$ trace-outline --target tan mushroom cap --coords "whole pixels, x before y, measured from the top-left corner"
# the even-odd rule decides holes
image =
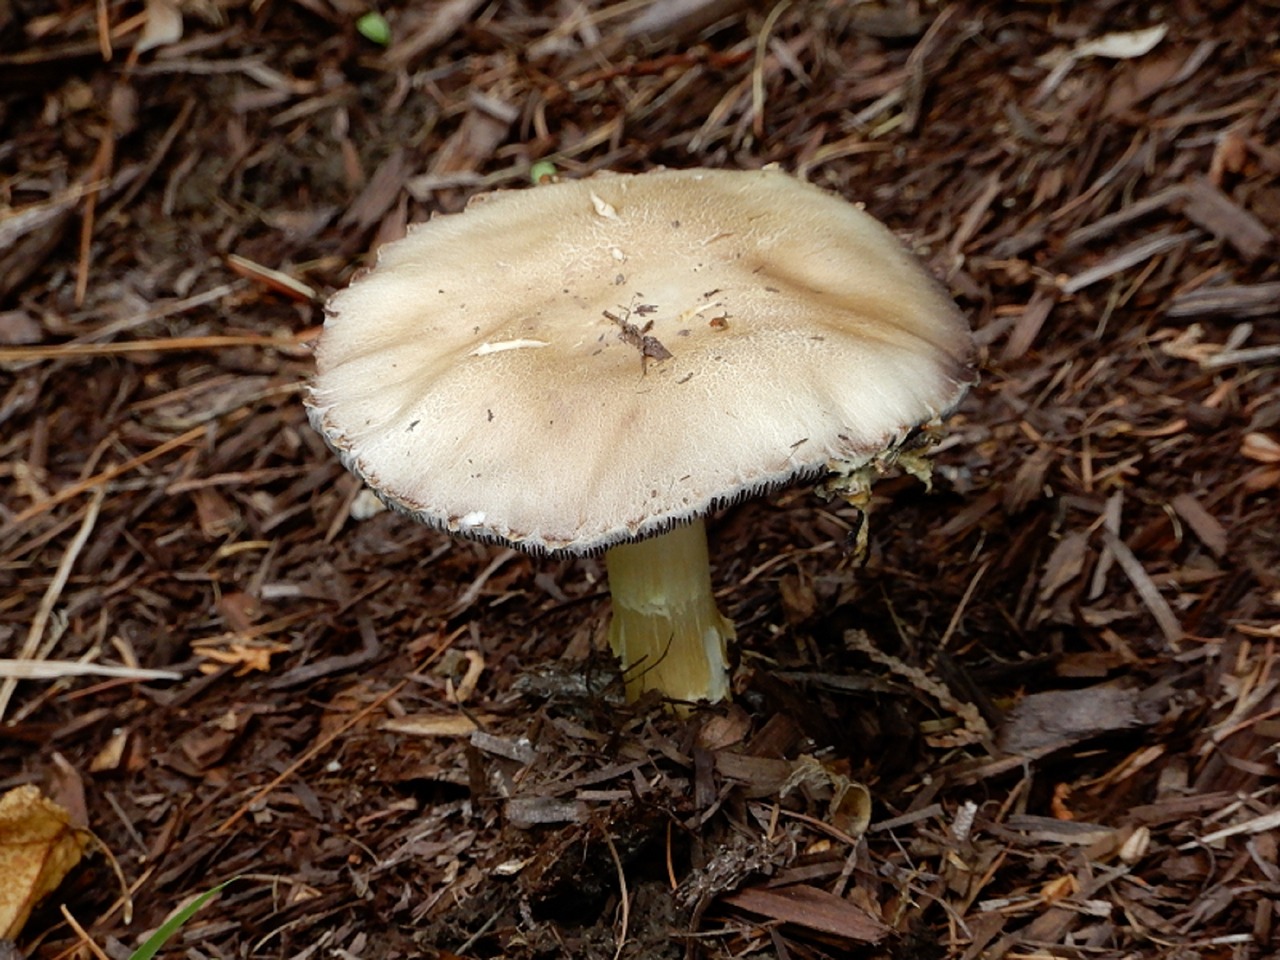
[[[696,169],[596,177],[483,196],[461,214],[436,217],[380,251],[377,267],[331,299],[309,403],[313,422],[348,465],[391,504],[436,527],[536,550],[584,553],[646,536],[748,494],[821,472],[831,461],[866,458],[956,405],[972,379],[970,332],[955,304],[884,226],[845,200],[776,170],[741,172]]]

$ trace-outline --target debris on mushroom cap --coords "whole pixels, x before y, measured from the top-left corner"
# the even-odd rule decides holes
[[[392,505],[438,527],[536,550],[584,553],[643,537],[745,495],[823,472],[829,462],[866,459],[958,404],[972,378],[969,326],[948,296],[884,226],[851,203],[775,169],[745,172],[696,169],[596,177],[489,195],[460,214],[436,217],[380,251],[377,267],[331,299],[309,403],[312,421],[349,466]]]

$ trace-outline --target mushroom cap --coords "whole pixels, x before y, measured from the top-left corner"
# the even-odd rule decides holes
[[[586,553],[651,535],[741,497],[823,472],[833,461],[866,460],[956,405],[973,379],[970,328],[950,298],[887,228],[853,204],[774,168],[747,172],[692,169],[594,177],[477,197],[463,213],[436,217],[380,250],[377,266],[330,300],[308,404],[312,422],[347,465],[390,505],[434,526],[535,551]]]

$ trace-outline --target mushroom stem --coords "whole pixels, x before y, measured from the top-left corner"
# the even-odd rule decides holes
[[[609,636],[611,647],[622,663],[628,698],[633,700],[652,688],[677,701],[720,701],[728,695],[727,642],[736,636],[732,624],[720,614],[713,596],[705,525],[702,518],[674,528],[666,534],[609,549],[605,555],[613,607]]]

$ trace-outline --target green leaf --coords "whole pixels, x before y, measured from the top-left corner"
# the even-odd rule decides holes
[[[170,917],[130,956],[129,960],[152,960],[174,934],[198,911],[226,887],[240,878],[233,877],[197,897]]]
[[[369,41],[384,47],[391,42],[391,28],[389,23],[383,15],[377,12],[369,12],[358,18],[355,25],[358,32]]]

